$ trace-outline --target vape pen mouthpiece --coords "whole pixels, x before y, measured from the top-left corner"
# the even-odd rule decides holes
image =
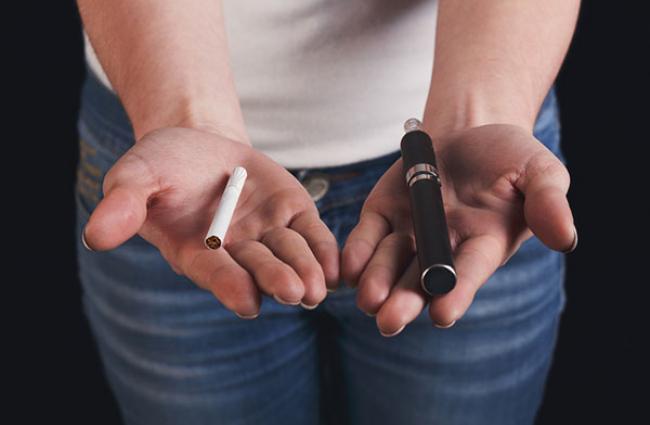
[[[405,132],[409,132],[418,130],[422,130],[422,123],[416,118],[409,118],[404,124],[404,128]]]

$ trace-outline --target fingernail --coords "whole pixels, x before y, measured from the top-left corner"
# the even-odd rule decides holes
[[[405,328],[405,324],[399,328],[399,329],[392,333],[388,334],[384,333],[380,328],[379,330],[380,334],[385,337],[390,337],[394,336],[398,334]]]
[[[95,251],[88,245],[88,244],[85,237],[85,231],[86,231],[85,227],[84,227],[81,234],[81,240],[82,244],[88,251],[93,252]]]
[[[286,301],[282,299],[276,294],[273,295],[273,296],[276,301],[281,304],[288,305],[294,305],[294,306],[299,304],[302,302],[298,301],[293,303]]]
[[[321,303],[318,303],[314,305],[308,305],[304,303],[300,302],[300,305],[304,308],[308,310],[312,310],[316,308]]]
[[[572,252],[576,249],[578,242],[578,235],[576,226],[574,224],[574,238],[571,247],[566,250],[563,251],[563,253],[567,254]]]
[[[258,313],[251,315],[242,315],[236,312],[234,313],[239,317],[243,319],[254,319],[258,317],[260,313],[259,311]]]
[[[370,317],[375,317],[376,315],[376,313],[369,313],[364,311],[365,314]]]
[[[438,323],[434,322],[434,326],[438,327],[436,328],[446,329],[452,327],[456,322],[456,320],[453,321],[447,325],[442,325]]]
[[[330,293],[336,292],[336,289],[327,288],[327,292]]]

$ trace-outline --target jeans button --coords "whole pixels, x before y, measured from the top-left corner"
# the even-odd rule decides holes
[[[322,198],[327,192],[329,188],[329,177],[325,174],[314,174],[306,177],[302,182],[303,185],[311,196],[313,201],[316,202]]]

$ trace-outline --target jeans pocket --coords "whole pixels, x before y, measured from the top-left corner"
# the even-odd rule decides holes
[[[75,193],[77,204],[81,214],[87,219],[103,197],[103,190],[102,188],[105,175],[115,162],[119,156],[102,146],[97,136],[90,131],[82,119],[78,121],[78,133],[79,161],[77,165],[76,176]]]

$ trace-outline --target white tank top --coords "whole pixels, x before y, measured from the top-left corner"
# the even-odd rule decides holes
[[[235,83],[252,146],[287,168],[301,168],[335,166],[374,158],[398,150],[405,120],[410,117],[422,118],[429,87],[432,67],[437,9],[437,0],[269,0],[263,1],[241,0],[223,0],[224,16]],[[107,88],[112,89],[84,32],[87,62]]]

